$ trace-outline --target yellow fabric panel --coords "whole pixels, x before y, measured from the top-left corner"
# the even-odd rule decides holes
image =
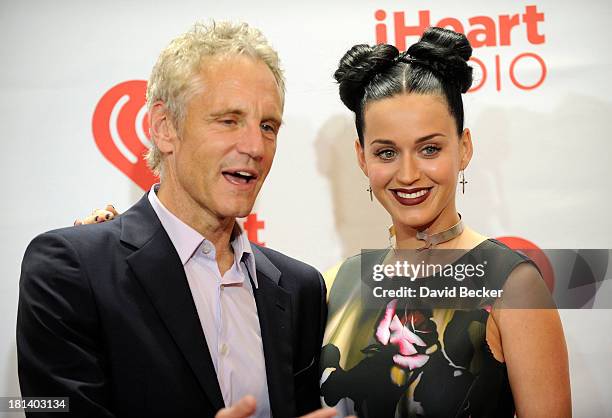
[[[339,262],[334,266],[323,273],[323,277],[326,285],[327,291],[327,300],[329,300],[329,294],[337,275],[339,270],[343,263],[344,262]]]

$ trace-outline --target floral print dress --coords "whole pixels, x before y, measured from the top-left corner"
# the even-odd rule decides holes
[[[333,281],[329,294],[329,312],[321,360],[321,393],[324,404],[335,407],[344,416],[354,414],[361,418],[442,417],[513,417],[515,410],[497,327],[488,307],[473,309],[414,309],[405,305],[401,299],[387,299],[377,309],[365,306],[360,292],[363,285],[362,271],[385,258],[389,250],[363,253],[344,262]],[[502,285],[514,268],[529,259],[494,240],[486,240],[468,253],[476,260],[486,257],[489,264],[487,280]]]

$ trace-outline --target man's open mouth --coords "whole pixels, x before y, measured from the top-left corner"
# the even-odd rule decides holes
[[[223,176],[231,183],[236,184],[248,184],[255,181],[258,176],[254,171],[248,170],[229,170],[222,172]]]

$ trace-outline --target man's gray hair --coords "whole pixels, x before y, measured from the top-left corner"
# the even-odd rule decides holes
[[[146,96],[149,113],[154,103],[162,101],[168,110],[175,127],[180,131],[185,115],[185,106],[201,85],[199,74],[207,58],[217,55],[244,55],[263,61],[272,72],[278,84],[281,94],[281,99],[284,103],[285,84],[277,53],[270,45],[260,30],[252,27],[245,23],[213,22],[209,24],[196,23],[190,30],[174,39],[161,53],[153,69],[148,83]],[[146,155],[147,163],[156,175],[160,175],[162,154],[152,140],[151,147]]]

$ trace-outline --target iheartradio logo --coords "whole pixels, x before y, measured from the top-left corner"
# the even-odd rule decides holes
[[[117,168],[144,190],[148,190],[158,179],[148,167],[144,159],[144,155],[150,146],[149,130],[145,97],[147,81],[142,80],[129,80],[116,85],[107,91],[98,102],[94,111],[92,122],[92,127],[95,143],[103,155]]]

